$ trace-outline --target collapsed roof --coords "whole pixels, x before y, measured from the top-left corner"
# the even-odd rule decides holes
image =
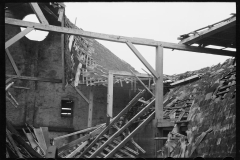
[[[210,45],[217,46],[224,50],[228,48],[236,48],[236,14],[231,14],[233,15],[229,18],[225,19],[221,21],[196,30],[191,32],[190,33],[181,35],[178,39],[182,41],[178,42],[181,44],[185,44],[190,45],[196,44],[200,47],[206,47]]]

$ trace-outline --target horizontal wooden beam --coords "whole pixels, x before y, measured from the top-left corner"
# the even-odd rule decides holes
[[[30,3],[30,5],[37,17],[40,23],[41,22],[43,24],[47,24],[48,25],[49,24],[41,10],[38,4],[39,3]]]
[[[62,83],[62,80],[60,79],[51,79],[47,78],[35,77],[24,76],[10,75],[6,75],[6,77],[11,78],[25,80],[39,81],[46,82],[58,83]]]
[[[5,49],[6,49],[16,42],[22,38],[27,34],[33,30],[35,28],[27,27],[26,29],[16,35],[6,42],[5,43]]]
[[[157,73],[152,67],[141,54],[134,46],[132,43],[127,41],[126,43],[128,46],[134,53],[138,58],[144,65],[152,74],[155,78],[158,78],[159,76]]]
[[[202,39],[212,35],[218,32],[224,31],[224,30],[229,28],[235,25],[236,25],[236,17],[233,17],[233,18],[227,21],[221,23],[217,25],[212,27],[207,30],[200,32],[198,32],[198,33],[187,38],[182,40],[180,43],[183,44],[192,44]]]
[[[211,54],[229,56],[235,56],[237,52],[231,51],[220,50],[216,49],[204,48],[195,47],[182,44],[171,43],[167,42],[157,41],[147,39],[137,38],[126,37],[113,35],[84,31],[79,29],[75,29],[69,28],[50,25],[46,25],[37,23],[24,21],[11,18],[5,18],[5,24],[24,27],[32,27],[39,30],[56,32],[58,33],[62,33],[72,35],[80,36],[84,37],[97,39],[115,42],[124,43],[128,40],[135,44],[141,45],[152,46],[156,47],[156,46],[160,45],[165,48],[172,49],[187,51]]]
[[[134,75],[130,72],[125,71],[121,71],[109,70],[109,73],[112,73],[115,77],[115,75],[118,76],[130,76],[134,77]],[[152,78],[152,76],[146,74],[140,73],[134,73],[136,76],[141,77],[148,78]]]

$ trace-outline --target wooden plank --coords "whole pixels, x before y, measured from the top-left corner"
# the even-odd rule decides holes
[[[133,75],[129,72],[125,71],[121,71],[109,70],[109,73],[112,73],[113,75],[120,76],[129,76],[127,77],[135,76]],[[151,75],[140,73],[135,73],[136,76],[141,77],[147,78],[152,77]]]
[[[97,148],[99,149],[95,151],[93,155],[90,156],[90,158],[93,158],[94,157],[100,152],[110,143],[118,136],[127,128],[136,120],[148,110],[154,103],[155,99],[154,98],[151,102],[138,113],[127,123],[119,130],[112,135],[100,148]],[[152,117],[154,117],[154,114],[153,115]],[[137,127],[138,128],[140,125]],[[154,113],[156,112],[152,112]]]
[[[88,128],[75,132],[61,136],[57,137],[54,138],[54,141],[64,138],[74,135],[83,133],[94,130],[95,129],[99,127],[100,126],[105,125],[103,124],[93,127]]]
[[[45,25],[37,23],[24,21],[11,18],[5,18],[5,24],[24,27],[33,27],[33,25],[35,29],[46,31],[50,31],[54,32],[80,36],[84,37],[97,39],[115,42],[124,43],[128,40],[135,44],[150,46],[155,46],[161,45],[165,48],[172,49],[187,51],[202,53],[215,54],[215,55],[232,56],[236,56],[236,52],[234,51],[230,51],[215,49],[205,48],[201,48],[182,44],[170,43],[169,42],[157,41],[147,39],[139,38],[135,38],[120,36],[105,34],[93,32],[90,32],[77,29],[73,29],[64,27],[60,27],[51,25]]]
[[[65,35],[63,34],[61,34],[61,48],[62,62],[62,70],[63,74],[62,81],[62,88],[64,92],[65,90],[66,83],[65,80],[65,50],[64,46],[65,42],[64,44],[65,40]],[[64,15],[63,16],[61,20],[61,26],[64,27],[65,23],[64,25],[65,19],[64,20],[65,16],[65,9],[63,9],[63,12],[60,12]]]
[[[22,38],[27,34],[33,30],[35,28],[27,27],[26,29],[16,35],[6,42],[5,43],[5,49],[6,49],[16,42]]]
[[[23,157],[18,148],[10,134],[10,133],[6,128],[6,133],[7,137],[14,148],[17,153],[17,155],[20,157],[18,158],[23,158]]]
[[[90,138],[91,138],[97,135],[103,131],[103,130],[106,126],[107,125],[102,125],[104,126],[101,126],[97,129],[96,129],[88,134],[84,136],[69,143],[68,144],[61,147],[60,147],[58,151],[60,152],[58,153],[62,152],[62,151],[74,146],[79,143],[83,142],[89,139]]]
[[[14,60],[13,59],[13,58],[10,53],[8,49],[5,49],[5,50],[10,61],[13,67],[15,72],[16,72],[17,76],[20,76],[20,73]]]
[[[138,127],[131,132],[126,138],[125,136],[125,139],[118,144],[111,152],[107,154],[104,158],[110,158],[118,149],[123,147],[138,131],[143,127],[151,120],[154,118],[155,112],[151,113],[139,126],[138,124]]]
[[[63,17],[64,14],[64,8],[59,8],[58,14],[59,13],[58,21],[60,22],[64,21],[63,20],[64,15]]]
[[[10,83],[6,86],[5,91],[6,91],[15,83],[13,82]]]
[[[6,77],[8,77],[16,79],[27,80],[38,81],[47,82],[58,83],[62,83],[62,80],[60,79],[52,79],[48,78],[34,77],[24,76],[10,75],[6,75]]]
[[[83,142],[76,150],[75,150],[65,157],[66,158],[72,158],[74,156],[84,148],[88,143],[88,141]],[[77,156],[76,158],[78,158]]]
[[[57,154],[58,156],[57,151],[57,147],[55,146],[49,146],[47,149],[46,154],[46,158],[57,158]]]
[[[144,65],[152,74],[155,78],[158,78],[159,76],[156,72],[152,67],[141,54],[133,45],[132,43],[127,41],[126,43],[128,46],[134,53],[138,58]]]
[[[157,119],[157,121],[162,121],[163,119],[163,47],[161,46],[157,46],[156,49],[156,67],[156,71],[160,77],[156,79],[155,90],[155,95],[156,99],[155,104],[155,113],[156,111],[155,119]]]
[[[107,101],[107,114],[111,119],[113,116],[113,74],[111,73],[109,73],[108,78],[108,92],[107,96],[108,94]]]
[[[90,102],[89,101],[83,94],[77,87],[74,87],[71,83],[71,85],[78,93],[89,105]]]
[[[92,127],[92,120],[93,106],[93,87],[90,87],[89,100],[89,104],[88,119],[88,127]]]
[[[35,128],[33,129],[37,139],[41,148],[43,149],[44,155],[46,155],[47,147],[46,143],[44,139],[44,136],[42,132],[41,128]]]
[[[42,129],[43,137],[44,138],[47,148],[50,146],[50,141],[49,136],[48,127],[40,127],[41,131]]]
[[[194,43],[202,39],[210,36],[218,32],[224,31],[225,30],[231,27],[236,25],[236,17],[233,17],[233,18],[227,21],[221,23],[217,25],[212,27],[207,30],[200,32],[185,39],[184,39],[180,42],[178,43],[185,44],[189,44],[189,45]]]
[[[47,25],[49,24],[47,20],[41,10],[38,4],[39,3],[30,3],[30,5],[37,17],[40,23]]]
[[[129,109],[131,107],[137,103],[139,98],[145,93],[145,90],[143,90],[139,92],[128,104],[116,117],[111,120],[109,125],[107,125],[105,129],[93,140],[85,150],[81,153],[80,157],[81,157],[92,147],[94,146],[92,145],[96,145],[95,144],[99,139],[99,138],[105,134],[114,123],[118,121],[120,117],[126,113]]]

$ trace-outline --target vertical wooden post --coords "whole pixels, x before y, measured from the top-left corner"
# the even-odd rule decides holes
[[[161,46],[157,46],[156,49],[156,71],[159,76],[160,74],[160,76],[157,80],[156,78],[155,91],[155,98],[156,96],[155,105],[155,119],[157,119],[157,122],[161,122],[163,119],[163,47]]]
[[[109,118],[108,122],[113,116],[113,75],[114,74],[110,73],[108,75],[108,87],[107,102],[107,117],[109,117],[108,120]]]
[[[93,86],[90,87],[89,100],[89,104],[88,119],[88,127],[92,127],[92,120],[93,106]]]
[[[62,67],[63,71],[62,84],[62,88],[64,92],[65,90],[65,52],[64,48],[65,50],[64,46],[65,42],[64,36],[65,38],[64,34],[61,34],[61,45],[62,59]],[[63,28],[65,24],[64,25],[65,19],[65,8],[63,11],[63,15],[61,25]]]

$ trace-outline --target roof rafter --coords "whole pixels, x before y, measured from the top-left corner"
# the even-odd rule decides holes
[[[225,30],[235,25],[236,25],[236,17],[232,17],[232,18],[215,26],[210,27],[209,29],[201,32],[198,32],[198,33],[191,36],[187,38],[186,38],[179,42],[181,44],[187,44],[189,45],[194,43],[204,38],[214,34]]]

